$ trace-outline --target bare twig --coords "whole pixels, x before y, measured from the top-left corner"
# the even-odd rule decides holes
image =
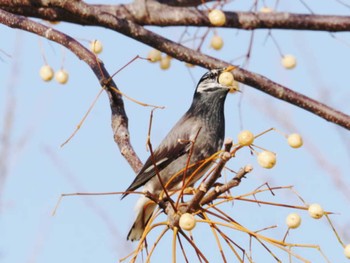
[[[12,3],[12,1],[5,1],[2,6],[12,7],[11,11],[15,13],[22,14],[39,17],[46,19],[62,20],[84,25],[98,25],[121,33],[151,46],[168,54],[177,59],[208,68],[214,68],[228,66],[228,63],[218,60],[195,51],[178,44],[148,30],[133,21],[133,17],[139,17],[142,21],[149,15],[151,10],[163,20],[162,14],[167,14],[166,19],[175,12],[179,12],[178,8],[167,12],[158,8],[173,8],[153,1],[147,1],[147,13],[139,6],[134,6],[124,5],[111,14],[111,12],[116,6],[88,5],[81,1],[71,2],[67,6],[65,1],[54,0],[50,1],[50,9],[45,3],[38,0],[36,5],[43,7],[40,14],[28,3],[23,3],[20,7]],[[345,128],[350,129],[350,116],[335,110],[317,101],[311,99],[301,94],[297,93],[262,76],[237,68],[233,73],[236,80],[243,83],[258,89],[276,98],[286,101],[315,114],[327,120],[335,123]],[[286,13],[268,14],[246,13],[241,16],[248,16],[247,21],[251,21],[246,25],[241,28],[255,29],[254,24],[259,24],[259,19],[267,19],[266,23],[262,23],[261,27],[268,28],[284,28],[275,26],[269,19],[280,21],[284,21],[285,29],[302,29],[303,25],[307,24],[309,30],[325,30],[323,25],[328,25],[327,30],[334,31],[338,29],[332,26],[337,25],[339,30],[349,30],[350,26],[350,17],[345,17],[302,15],[294,15]],[[237,13],[227,13],[228,21],[233,21],[235,16],[241,22],[242,17],[237,15]],[[190,23],[187,19],[181,19],[177,18],[187,25]],[[200,14],[201,18],[208,22],[206,15]],[[0,22],[7,24],[7,22],[0,16]],[[190,13],[200,12],[198,10],[189,10]],[[293,28],[293,25],[297,25],[301,28]],[[190,14],[184,13],[186,17],[190,17]],[[293,17],[295,18],[295,22],[290,22]],[[122,16],[126,12],[130,16]],[[199,23],[203,26],[210,26],[206,24]],[[21,13],[24,8],[26,12]],[[134,14],[132,18],[130,14]]]
[[[102,25],[96,20],[96,16],[113,17],[132,22],[141,25],[168,26],[183,26],[210,27],[212,26],[208,18],[208,10],[202,10],[185,7],[174,7],[167,4],[161,4],[156,1],[144,1],[141,6],[139,0],[129,4],[115,5],[90,5],[86,4],[81,1],[43,0],[35,0],[36,4],[35,9],[30,1],[19,1],[3,0],[0,4],[0,8],[15,14],[36,17],[51,21],[65,21],[83,25],[100,26]],[[247,30],[262,29],[285,29],[302,30],[325,31],[337,32],[350,31],[350,20],[348,16],[327,15],[305,14],[297,14],[285,12],[273,12],[268,14],[255,12],[233,12],[225,11],[226,18],[226,22],[222,27],[243,29]],[[83,9],[84,15],[76,16],[72,15],[72,11],[79,11],[77,9]]]
[[[200,204],[203,205],[207,204],[215,200],[218,196],[232,188],[238,186],[242,179],[243,178],[244,178],[246,174],[252,171],[252,167],[248,165],[239,170],[235,177],[225,184],[217,187],[209,192],[202,200]]]
[[[216,181],[221,175],[221,172],[225,165],[227,161],[231,158],[231,154],[227,151],[225,151],[220,157],[220,159],[214,170],[209,178],[205,181],[201,183],[197,192],[194,196],[189,203],[187,208],[187,212],[189,212],[193,210],[197,210],[203,198]],[[232,140],[230,140],[225,142],[225,148],[227,149],[231,148],[232,144]],[[226,145],[231,145],[229,146]]]
[[[136,172],[141,168],[142,163],[135,152],[130,142],[130,137],[128,129],[128,119],[124,107],[122,96],[118,93],[112,90],[118,88],[111,78],[102,61],[96,59],[95,55],[70,36],[51,28],[26,18],[9,13],[0,9],[0,22],[12,28],[18,28],[39,35],[66,47],[80,59],[82,59],[92,70],[102,85],[104,86],[109,98],[112,115],[112,127],[114,134],[114,139],[119,147],[120,151],[134,170]]]

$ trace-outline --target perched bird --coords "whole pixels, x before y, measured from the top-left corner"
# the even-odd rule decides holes
[[[225,130],[224,107],[224,103],[230,87],[223,85],[219,83],[219,77],[221,73],[233,70],[232,66],[227,68],[213,69],[204,74],[197,86],[194,94],[192,103],[189,109],[170,131],[153,153],[153,158],[149,157],[126,192],[133,191],[144,185],[143,192],[149,192],[155,195],[159,195],[163,189],[156,174],[155,163],[161,179],[164,185],[168,183],[167,190],[181,189],[183,182],[184,172],[179,173],[175,179],[171,177],[176,174],[185,168],[190,157],[189,164],[196,164],[192,167],[188,168],[185,172],[186,179],[190,179],[185,182],[186,187],[191,186],[204,174],[211,164],[207,164],[198,172],[194,178],[189,178],[192,172],[199,167],[199,162],[209,157],[221,149],[223,143]],[[137,214],[136,219],[126,239],[133,241],[140,239],[144,231],[145,227],[155,208],[156,204],[142,194],[137,203],[135,209]],[[171,182],[167,181],[172,178]],[[123,198],[128,194],[127,192]]]

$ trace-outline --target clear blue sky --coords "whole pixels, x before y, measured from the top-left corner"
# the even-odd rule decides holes
[[[0,52],[0,132],[4,132],[7,103],[13,112],[13,128],[9,130],[10,145],[5,156],[8,170],[5,188],[1,194],[0,231],[0,262],[8,263],[25,262],[51,263],[62,262],[116,262],[131,252],[136,245],[126,241],[126,235],[132,223],[136,196],[130,196],[121,201],[119,196],[67,197],[63,201],[55,217],[50,215],[61,193],[123,191],[133,179],[134,173],[120,154],[112,136],[109,105],[106,95],[102,95],[77,135],[63,149],[59,146],[72,133],[99,91],[99,83],[87,66],[68,51],[34,35],[0,26],[1,37],[0,50],[10,54],[10,58]],[[259,139],[256,144],[278,153],[278,165],[272,170],[262,170],[248,150],[243,150],[228,164],[235,171],[249,162],[255,169],[232,194],[248,193],[266,182],[273,186],[293,185],[307,203],[320,203],[325,209],[337,213],[331,217],[345,244],[350,242],[349,181],[350,137],[349,132],[296,107],[277,100],[249,87],[243,87],[243,93],[229,96],[226,102],[226,135],[235,139],[242,128],[258,133],[272,127],[287,133],[298,132],[304,137],[305,146],[297,150],[290,148],[278,133],[271,132]],[[294,70],[285,70],[280,64],[280,55],[270,38],[265,42],[267,30],[258,30],[255,35],[249,69],[349,114],[349,85],[350,33],[337,33],[337,40],[328,33],[273,30],[274,36],[284,54],[293,54],[299,63]],[[151,141],[156,146],[190,104],[196,83],[206,70],[196,67],[190,70],[182,63],[173,59],[171,69],[164,71],[157,65],[138,59],[115,77],[118,87],[128,95],[146,103],[165,106],[165,109],[155,111]],[[151,48],[109,30],[61,23],[55,27],[88,44],[85,40],[99,38],[105,46],[101,58],[110,72],[114,72],[137,55],[145,56]],[[263,233],[281,239],[286,231],[285,218],[292,210],[237,202],[224,208],[232,217],[252,230],[257,230],[276,224],[278,228]],[[287,240],[294,243],[319,244],[331,262],[346,262],[341,246],[324,218],[318,221],[311,219],[306,212],[299,211],[303,221],[301,227],[291,232]],[[129,117],[132,144],[143,161],[149,156],[145,146],[150,110],[125,99],[126,110]],[[244,31],[217,29],[226,42],[221,52],[209,48],[210,33],[203,46],[203,52],[229,61],[246,53],[250,32]],[[59,85],[55,81],[44,83],[37,73],[44,63],[40,46],[42,46],[48,63],[56,70],[63,66],[71,74],[67,85]],[[201,227],[194,234],[199,243],[213,263],[221,260],[209,228]],[[308,4],[316,14],[348,14],[350,10],[334,1],[321,2]],[[290,191],[278,191],[275,196],[265,195],[261,199],[301,206],[300,202]],[[153,262],[163,262],[170,254],[170,233],[156,252]],[[309,11],[298,1],[281,1],[279,10],[305,13]],[[255,243],[253,247],[253,258],[257,262],[273,262],[272,257]],[[318,251],[311,249],[294,249],[313,262],[324,262]],[[225,10],[246,10],[252,1],[233,1]],[[161,29],[156,30],[177,40],[184,30],[179,28]],[[249,249],[247,236],[231,231],[232,238],[244,247]],[[286,253],[276,252],[283,262],[288,262]],[[189,256],[196,262],[193,253],[188,249]],[[227,257],[232,260],[233,254],[228,252]],[[264,1],[272,5],[273,1]],[[183,262],[179,253],[179,262]]]

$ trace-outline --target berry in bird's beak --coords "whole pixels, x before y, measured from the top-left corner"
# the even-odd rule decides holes
[[[234,78],[232,74],[232,73],[224,71],[225,72],[222,72],[219,76],[219,83],[225,86],[229,86],[228,87],[232,85],[234,80]]]
[[[223,69],[222,73],[219,75],[219,79],[218,80],[220,84],[225,86],[229,88],[230,89],[230,93],[233,93],[239,90],[237,82],[235,81],[232,73],[230,72],[237,67],[233,66],[230,66],[228,67]]]

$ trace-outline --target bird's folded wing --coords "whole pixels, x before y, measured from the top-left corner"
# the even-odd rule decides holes
[[[176,142],[166,145],[160,145],[153,154],[153,158],[152,156],[149,157],[135,179],[126,191],[132,191],[138,188],[143,185],[148,181],[154,176],[156,175],[156,170],[160,171],[162,170],[178,158],[187,153],[188,153],[191,147],[191,141],[181,142],[176,141]]]

